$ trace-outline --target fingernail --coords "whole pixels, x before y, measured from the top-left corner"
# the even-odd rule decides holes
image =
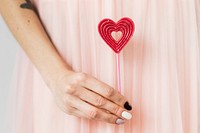
[[[124,104],[124,108],[128,110],[132,110],[132,109],[131,105],[127,102]]]
[[[122,117],[128,120],[129,120],[133,117],[132,116],[129,112],[123,111],[121,115],[122,115]]]
[[[116,124],[124,124],[124,120],[122,119],[117,119]]]

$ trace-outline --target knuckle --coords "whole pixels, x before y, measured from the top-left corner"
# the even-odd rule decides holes
[[[71,97],[67,95],[65,95],[63,99],[63,102],[65,103],[63,103],[65,107],[66,108],[70,106],[73,106],[74,105],[73,101]]]
[[[122,105],[127,101],[124,97],[120,96],[119,98],[118,96],[117,103],[119,103],[121,105]]]
[[[70,115],[74,114],[73,113],[72,109],[68,108],[67,106],[65,109],[65,113],[69,114]]]
[[[95,102],[96,106],[100,106],[104,105],[106,101],[103,97],[99,96],[100,97],[96,98],[96,104]]]
[[[72,85],[67,85],[65,90],[67,90],[65,92],[69,94],[74,94],[76,90]]]
[[[76,77],[77,81],[85,81],[86,78],[87,80],[87,75],[84,73],[80,73],[82,72],[78,73],[77,73]]]
[[[118,106],[114,106],[111,108],[113,113],[115,114],[119,114],[118,113],[120,109],[120,107]]]
[[[110,97],[114,95],[114,89],[107,87],[105,93],[106,97]]]
[[[98,111],[94,109],[92,110],[90,110],[88,115],[90,119],[96,119],[97,117]]]
[[[115,125],[116,117],[112,115],[109,115],[106,119],[106,121],[110,123],[114,123]]]

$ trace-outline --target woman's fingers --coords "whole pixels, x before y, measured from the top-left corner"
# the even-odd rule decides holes
[[[78,87],[74,93],[74,95],[87,102],[95,106],[100,109],[102,109],[111,113],[115,115],[124,119],[129,119],[127,120],[131,119],[132,115],[127,111],[123,108],[117,104],[114,103],[105,98],[100,95],[80,86],[79,89]]]
[[[80,117],[103,121],[110,123],[116,124],[120,124],[124,123],[124,121],[131,119],[132,115],[126,110],[131,110],[132,107],[128,104],[127,99],[111,87],[100,81],[96,79],[91,76],[81,73],[73,73],[72,71],[72,73],[61,77],[56,83],[56,86],[53,92],[55,93],[56,98],[59,102],[57,103],[58,105],[63,104],[59,107],[68,114],[69,114]]]
[[[71,107],[76,109],[77,110],[73,110],[72,114],[77,116],[86,118],[91,119],[103,121],[114,124],[123,124],[124,122],[124,120],[119,117],[117,117],[117,116],[110,113],[104,111],[95,107],[90,104],[85,102],[85,101],[82,100],[77,97],[70,95],[67,94],[66,97],[66,101],[64,102],[68,105],[66,106],[71,106]]]
[[[98,119],[93,119],[96,120],[102,121],[113,124],[118,124],[118,125],[126,123],[124,122],[126,121],[120,118],[117,118],[117,117],[111,114],[102,113],[101,115],[103,116]],[[73,113],[73,115],[78,117],[83,118],[92,119],[89,117],[81,111],[79,110],[75,110]]]
[[[109,100],[121,106],[122,107],[123,107],[128,110],[132,110],[132,107],[131,106],[125,97],[122,95],[116,90],[104,83],[92,77],[88,77],[90,78],[83,78],[86,80],[83,80],[80,84],[84,87],[90,90],[95,92],[95,93],[99,94]]]

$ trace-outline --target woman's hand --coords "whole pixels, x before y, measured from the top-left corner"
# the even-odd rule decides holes
[[[80,73],[77,73],[70,71],[70,73],[66,72],[63,76],[57,76],[63,74],[63,70],[67,69],[71,71],[70,66],[67,65],[60,56],[54,45],[51,41],[37,15],[32,9],[33,6],[30,1],[20,0],[9,1],[7,0],[0,0],[0,11],[8,26],[19,43],[31,61],[41,74],[43,78],[53,93],[55,97],[57,103],[60,108],[65,112],[72,115],[91,119],[99,120],[111,123],[115,123],[120,124],[124,123],[126,119],[131,119],[132,115],[126,110],[131,110],[131,107],[128,103],[125,97],[121,95],[115,90],[109,86],[88,75]]]
[[[132,108],[127,101],[127,99],[116,91],[116,90],[104,83],[100,81],[93,77],[83,73],[78,73],[70,71],[72,72],[68,73],[67,73],[56,81],[55,85],[51,89],[55,97],[56,102],[59,108],[66,113],[72,115],[79,117],[97,120],[104,121],[109,123],[118,124],[122,124],[127,120],[131,119],[132,116],[131,113],[127,110],[131,110]]]

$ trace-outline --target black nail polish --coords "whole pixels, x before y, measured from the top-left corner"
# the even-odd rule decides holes
[[[124,108],[128,110],[132,110],[132,109],[131,105],[127,102],[124,104]]]

